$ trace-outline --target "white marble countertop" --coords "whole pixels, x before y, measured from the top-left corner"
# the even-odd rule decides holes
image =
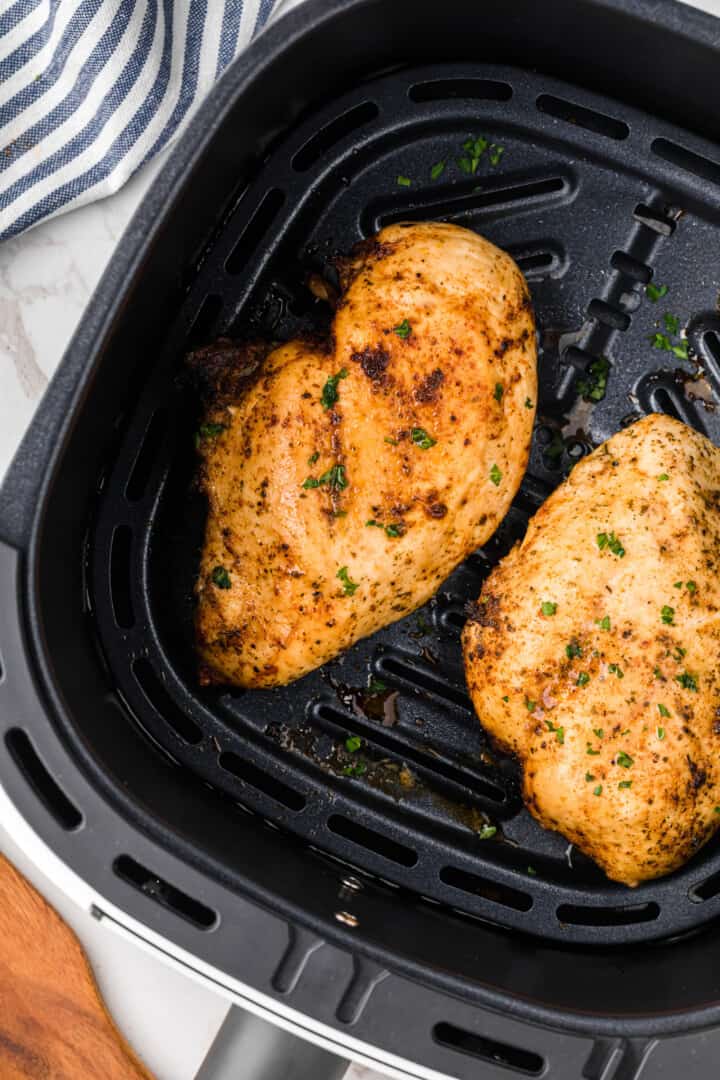
[[[156,159],[114,196],[40,225],[23,236],[0,245],[0,480],[78,323],[93,290],[125,226],[162,162]],[[15,845],[0,824],[0,849],[29,877],[72,926],[87,949],[103,993],[116,1022],[158,1080],[192,1080],[227,1010],[227,1002],[108,932],[59,892]],[[346,1080],[380,1080],[379,1074],[354,1066]],[[720,0],[701,0],[693,5],[720,16]]]

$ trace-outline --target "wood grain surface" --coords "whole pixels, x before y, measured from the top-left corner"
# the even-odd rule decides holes
[[[151,1074],[141,1064],[114,1025],[104,1005],[86,957],[75,936],[58,915],[7,861],[0,855],[0,1080],[152,1080]]]

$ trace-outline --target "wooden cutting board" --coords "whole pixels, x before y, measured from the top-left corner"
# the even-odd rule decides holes
[[[58,915],[7,861],[0,855],[0,1080],[153,1080],[113,1024],[97,988],[89,963],[76,937]]]

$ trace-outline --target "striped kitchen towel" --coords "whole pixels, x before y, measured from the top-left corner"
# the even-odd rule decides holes
[[[0,240],[16,235],[45,218],[115,192],[143,165],[178,135],[210,87],[242,48],[265,24],[279,0],[0,0]]]

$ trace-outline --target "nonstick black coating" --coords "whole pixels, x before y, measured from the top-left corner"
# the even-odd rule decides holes
[[[500,924],[559,941],[610,944],[673,935],[715,915],[720,846],[713,841],[677,874],[631,891],[612,884],[560,836],[541,829],[521,806],[514,764],[493,755],[466,696],[459,643],[465,603],[478,595],[484,575],[523,533],[528,519],[578,458],[621,427],[649,411],[668,411],[720,442],[720,323],[716,266],[720,168],[697,140],[616,102],[516,68],[467,63],[399,70],[363,85],[313,112],[274,148],[200,259],[179,319],[143,387],[106,476],[90,538],[90,606],[113,681],[138,722],[169,755],[225,795],[338,858],[431,899]],[[330,258],[392,221],[448,219],[480,232],[516,256],[530,283],[538,321],[540,394],[530,467],[512,509],[492,540],[453,574],[424,609],[362,642],[326,667],[283,689],[249,692],[198,689],[192,641],[193,590],[205,509],[193,485],[197,401],[182,367],[187,350],[220,334],[278,340],[327,325],[328,311],[304,286],[308,272],[328,272]],[[690,361],[651,346],[668,312],[687,330]],[[487,150],[474,175],[457,165],[465,139],[482,135],[504,150],[494,165]],[[606,394],[595,403],[578,391],[598,356],[611,362]],[[645,294],[648,284],[668,290],[655,303]],[[345,750],[350,734],[363,738],[361,752]],[[432,180],[431,167],[442,160],[445,169]],[[364,776],[345,776],[360,761]]]

